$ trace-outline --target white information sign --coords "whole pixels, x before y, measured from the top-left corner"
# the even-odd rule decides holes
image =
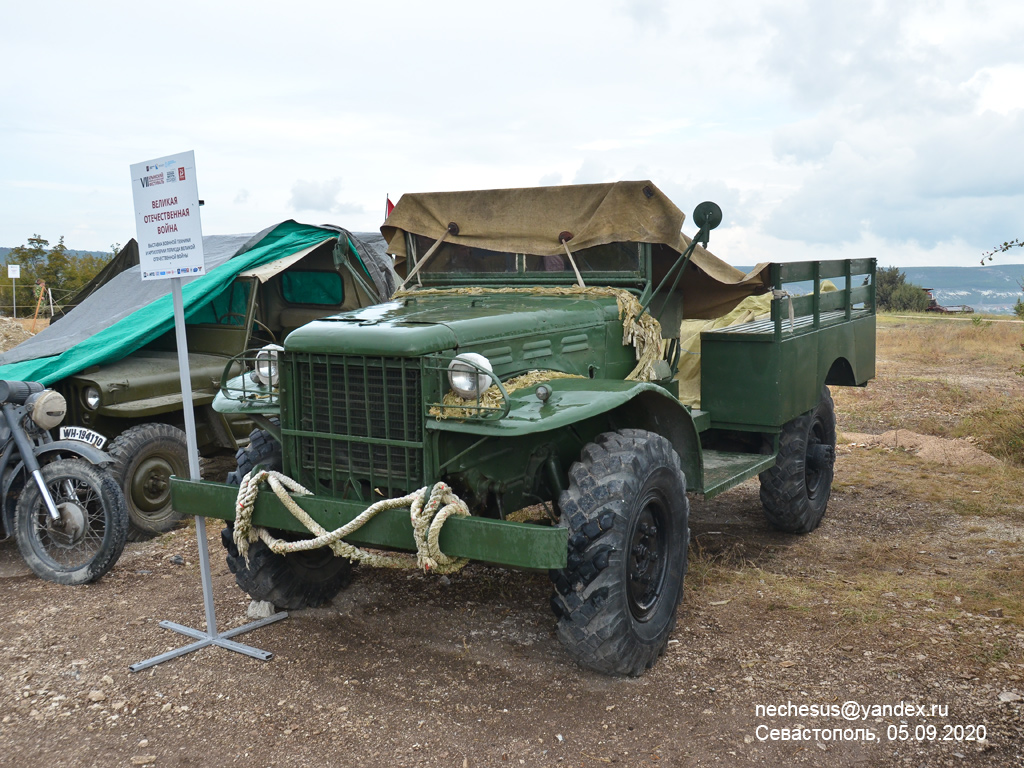
[[[150,280],[200,275],[205,273],[198,190],[195,169],[194,151],[190,151],[131,165],[131,174],[142,280]]]
[[[7,264],[8,274],[8,278],[13,280],[20,279],[21,265],[15,264]]]

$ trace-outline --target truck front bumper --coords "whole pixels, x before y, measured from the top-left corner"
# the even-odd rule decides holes
[[[506,521],[480,517],[453,517],[445,522],[439,541],[441,549],[446,555],[517,568],[540,569],[564,569],[567,562],[567,530],[559,527]],[[193,481],[173,476],[171,483],[171,496],[174,509],[182,513],[233,521],[238,487],[215,482]],[[376,548],[416,551],[408,509],[393,509],[382,511],[345,539],[352,544]],[[351,521],[370,505],[363,502],[344,501],[315,496],[292,496],[298,505],[329,532]],[[253,523],[258,526],[307,534],[303,525],[293,517],[269,488],[263,488],[254,506]]]

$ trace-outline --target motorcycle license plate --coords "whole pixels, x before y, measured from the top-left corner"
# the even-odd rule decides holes
[[[78,440],[92,445],[101,450],[108,439],[101,434],[91,429],[80,427],[61,427],[59,433],[60,439]]]

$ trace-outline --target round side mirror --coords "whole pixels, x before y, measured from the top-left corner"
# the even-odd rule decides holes
[[[722,220],[723,216],[720,206],[713,202],[709,201],[705,201],[696,206],[693,213],[693,223],[701,230],[709,231],[719,226]]]

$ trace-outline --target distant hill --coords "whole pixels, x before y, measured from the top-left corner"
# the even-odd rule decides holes
[[[909,282],[931,289],[939,304],[947,306],[965,304],[974,308],[976,312],[1003,314],[1012,314],[1014,304],[1018,298],[1024,298],[1020,288],[1024,278],[1024,263],[994,266],[976,267],[911,267],[903,270]]]
[[[910,283],[932,289],[936,299],[942,306],[969,305],[978,313],[1012,314],[1014,305],[1018,298],[1024,299],[1020,284],[1024,281],[1024,264],[1007,264],[995,266],[955,267],[910,267],[902,269]],[[740,270],[745,272],[753,268],[739,266]]]

